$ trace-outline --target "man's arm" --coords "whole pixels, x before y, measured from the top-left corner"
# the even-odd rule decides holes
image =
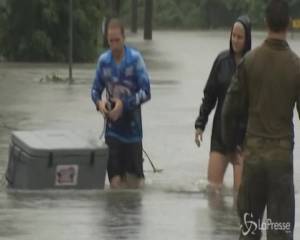
[[[97,110],[100,110],[100,104],[102,96],[102,93],[105,87],[105,85],[101,76],[101,58],[100,58],[97,64],[96,72],[94,80],[91,91],[91,97],[93,101],[96,106]]]
[[[139,53],[135,68],[137,79],[137,86],[138,90],[135,95],[129,96],[124,97],[121,99],[123,103],[124,111],[129,111],[135,109],[135,108],[149,100],[150,100],[151,96],[150,87],[150,79],[143,59],[141,55]]]
[[[234,149],[238,143],[238,132],[240,131],[241,121],[247,122],[248,108],[248,92],[246,80],[245,67],[244,60],[238,65],[237,70],[233,77],[230,85],[227,91],[222,110],[222,137],[224,142],[229,149],[234,150]]]

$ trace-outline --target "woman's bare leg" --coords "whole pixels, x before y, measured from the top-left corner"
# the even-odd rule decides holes
[[[233,180],[234,200],[234,204],[232,205],[236,206],[237,205],[237,201],[238,193],[242,178],[243,162],[243,155],[241,152],[237,152],[231,155],[232,160],[231,158],[230,160],[232,161],[233,167]]]
[[[224,176],[228,163],[226,156],[218,152],[211,152],[210,155],[208,169],[208,180],[211,188],[218,190],[222,187],[223,183]]]

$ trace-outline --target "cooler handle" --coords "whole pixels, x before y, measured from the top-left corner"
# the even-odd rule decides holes
[[[90,161],[89,162],[90,166],[93,166],[95,162],[95,153],[93,152],[91,152]]]
[[[52,168],[53,166],[53,154],[51,151],[49,154],[48,164],[48,168]]]

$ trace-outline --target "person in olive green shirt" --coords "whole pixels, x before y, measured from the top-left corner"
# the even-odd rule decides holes
[[[222,136],[229,146],[234,142],[234,131],[237,127],[242,116],[248,116],[246,135],[244,142],[245,157],[241,184],[238,195],[238,212],[241,222],[241,228],[240,239],[260,239],[264,210],[267,209],[267,214],[264,226],[267,231],[267,239],[272,240],[293,239],[293,235],[295,212],[294,185],[293,180],[293,154],[294,138],[293,115],[294,105],[300,114],[300,59],[290,48],[286,40],[290,18],[287,1],[281,0],[271,0],[268,4],[266,10],[266,23],[268,30],[268,35],[263,44],[247,54],[240,63],[230,85],[223,105],[222,118],[223,123]]]

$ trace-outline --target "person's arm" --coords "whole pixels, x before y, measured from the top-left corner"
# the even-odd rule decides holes
[[[234,150],[239,141],[237,132],[241,131],[241,124],[243,127],[244,132],[247,123],[248,113],[248,91],[245,72],[246,72],[245,67],[244,61],[243,59],[239,65],[238,64],[237,70],[233,77],[230,85],[227,91],[225,99],[223,105],[221,117],[222,121],[222,128],[221,130],[222,134],[222,138],[224,142],[228,148]]]
[[[200,147],[201,143],[203,140],[203,133],[208,120],[209,115],[212,110],[215,106],[218,98],[217,94],[218,90],[217,76],[219,69],[219,61],[217,57],[216,60],[215,60],[208,79],[205,87],[203,93],[204,91],[204,96],[202,99],[202,103],[200,107],[199,114],[195,122],[195,142],[198,147]]]
[[[299,120],[300,118],[300,84],[298,84],[298,90],[297,95],[296,106],[298,114]],[[296,80],[296,81],[300,82],[300,74],[299,72]]]
[[[214,63],[212,68],[204,90],[204,96],[202,100],[202,103],[200,107],[199,114],[195,122],[195,130],[200,129],[198,130],[199,134],[201,131],[201,135],[204,130],[208,120],[209,115],[212,110],[215,106],[217,101],[217,90],[218,86],[217,81],[217,76],[219,69],[219,63],[218,58],[217,58]]]
[[[106,102],[102,100],[102,94],[105,87],[101,74],[101,56],[97,64],[95,77],[94,80],[91,91],[91,97],[96,107],[97,111],[101,111],[102,113],[106,113],[105,103]]]
[[[138,90],[135,95],[130,96],[126,96],[121,99],[123,103],[124,111],[128,111],[132,110],[136,108],[147,101],[150,100],[151,96],[150,87],[150,80],[148,72],[141,54],[138,53],[137,60],[135,68],[136,78],[137,76],[137,88]]]

